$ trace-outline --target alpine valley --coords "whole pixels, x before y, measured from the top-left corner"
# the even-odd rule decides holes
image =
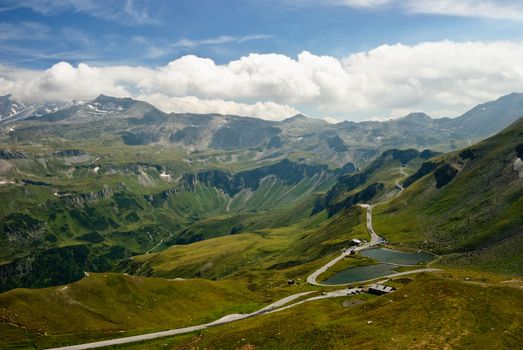
[[[423,349],[427,348],[520,349],[523,336],[523,94],[514,93],[477,106],[459,117],[435,119],[421,112],[386,121],[343,122],[336,124],[298,114],[278,122],[236,115],[167,113],[144,101],[101,95],[90,101],[36,104],[0,96],[0,349],[55,348],[108,340],[92,347],[110,346],[116,349]],[[376,284],[386,284],[394,292],[382,294]]]

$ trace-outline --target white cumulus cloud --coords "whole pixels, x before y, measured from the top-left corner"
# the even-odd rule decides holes
[[[422,43],[415,45],[384,45],[343,58],[316,55],[305,51],[294,58],[279,54],[253,54],[219,65],[211,59],[188,55],[156,68],[123,66],[96,67],[80,64],[75,67],[68,63],[61,62],[43,71],[18,69],[0,65],[1,94],[11,93],[21,100],[57,100],[90,99],[101,93],[117,96],[130,96],[148,101],[167,111],[206,113],[213,112],[263,117],[269,119],[281,119],[300,111],[313,116],[355,120],[382,117],[397,117],[412,111],[424,111],[437,117],[458,115],[474,105],[514,91],[523,91],[523,42],[460,42],[443,41]]]
[[[175,97],[170,97],[160,93],[155,94],[139,96],[139,99],[145,100],[166,112],[209,114],[210,113],[217,113],[226,115],[255,116],[268,120],[280,120],[298,114],[299,110],[287,105],[282,105],[271,102],[257,102],[253,104],[239,103],[232,101],[227,101],[220,99],[201,99],[195,96]]]

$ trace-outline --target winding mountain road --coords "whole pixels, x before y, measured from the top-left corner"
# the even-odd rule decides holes
[[[386,242],[386,240],[382,237],[378,235],[375,231],[373,227],[372,220],[372,211],[374,206],[373,205],[365,204],[360,204],[361,208],[366,208],[366,221],[367,229],[371,237],[370,243],[365,249],[367,249],[373,246],[381,244]]]
[[[372,224],[372,210],[373,206],[368,204],[360,204],[359,206],[366,209],[366,221],[367,229],[371,237],[370,242],[364,244],[359,246],[347,248],[346,250],[342,251],[341,255],[330,261],[307,277],[307,283],[318,286],[331,286],[323,284],[317,282],[317,277],[326,271],[333,266],[338,262],[347,256],[360,251],[368,249],[385,242],[385,239],[379,236],[374,230]]]
[[[283,306],[294,300],[306,295],[316,292],[317,291],[309,291],[307,292],[297,293],[279,300],[261,309],[249,314],[233,314],[225,316],[215,321],[204,324],[158,332],[107,340],[89,343],[62,347],[49,349],[50,350],[76,350],[91,349],[117,345],[132,343],[147,340],[155,339],[170,336],[183,334],[205,329],[210,327],[229,323],[248,318],[267,313],[276,311]]]
[[[318,300],[329,298],[344,297],[350,294],[363,292],[361,288],[356,288],[348,289],[344,288],[301,300],[292,304],[288,304],[293,301],[309,294],[315,293],[317,291],[311,291],[299,293],[283,298],[261,309],[249,314],[233,314],[225,316],[215,321],[205,324],[146,334],[107,340],[89,343],[53,348],[47,350],[79,350],[92,349],[138,342],[171,336],[184,334],[206,329],[211,327],[229,323],[260,315],[277,312],[308,302]]]
[[[341,286],[349,284],[329,285],[317,282],[317,277],[323,273],[347,256],[359,251],[365,250],[381,244],[386,243],[385,239],[377,234],[374,229],[372,223],[372,213],[373,205],[367,204],[359,204],[359,206],[366,209],[366,221],[367,229],[371,237],[370,242],[364,244],[359,246],[349,248],[343,251],[340,256],[337,257],[330,261],[307,277],[307,281],[308,283],[316,286],[329,287]],[[419,269],[402,272],[399,272],[379,277],[387,279],[416,273],[427,272],[433,272],[442,271],[439,269],[425,268],[423,269]],[[360,282],[363,283],[377,279],[375,278]]]
[[[404,191],[404,187],[398,180],[395,184],[396,188],[399,190],[399,194],[398,192],[395,197],[398,197]],[[404,170],[404,167],[402,166],[400,166],[399,171],[400,175],[404,176],[408,176],[407,175]]]

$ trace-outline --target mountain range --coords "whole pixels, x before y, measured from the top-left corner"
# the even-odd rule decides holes
[[[357,166],[361,166],[387,149],[394,148],[435,149],[439,151],[447,151],[468,145],[473,142],[496,133],[523,115],[523,94],[513,93],[494,101],[479,105],[457,118],[433,119],[422,113],[413,113],[401,118],[388,121],[344,122],[333,124],[299,115],[277,122],[231,115],[175,113],[167,114],[147,103],[127,98],[116,98],[102,95],[90,102],[61,105],[46,105],[36,106],[14,101],[8,96],[1,97],[0,125],[12,125],[13,121],[17,121],[17,132],[11,132],[6,140],[20,142],[27,138],[52,135],[72,141],[99,138],[115,138],[127,145],[164,145],[169,144],[181,147],[198,158],[200,153],[206,151],[233,152],[244,161],[274,161],[283,157],[312,159],[330,162],[338,166],[351,162]],[[213,161],[203,156],[200,162]]]

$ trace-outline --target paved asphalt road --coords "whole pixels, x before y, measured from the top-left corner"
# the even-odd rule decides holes
[[[359,246],[349,248],[343,251],[341,255],[330,261],[307,277],[307,282],[310,284],[320,286],[329,286],[317,282],[317,277],[326,271],[337,263],[345,257],[355,252],[361,251],[372,247],[385,242],[383,238],[376,234],[373,228],[372,223],[372,210],[373,206],[366,204],[360,204],[361,207],[366,208],[367,212],[366,220],[367,222],[367,229],[371,237],[370,242],[364,244]]]
[[[372,223],[372,213],[373,205],[365,204],[360,204],[361,207],[366,208],[367,212],[366,221],[367,225],[367,229],[370,234],[371,238],[370,242],[364,244],[356,247],[349,248],[341,253],[341,255],[332,260],[308,276],[307,281],[311,285],[330,287],[347,285],[348,284],[330,285],[322,284],[317,282],[317,277],[333,266],[345,257],[351,254],[353,251],[356,252],[368,249],[386,242],[384,238],[380,236],[374,231]],[[419,269],[396,273],[395,273],[380,277],[385,279],[392,278],[415,273],[426,272],[433,272],[440,271],[440,269],[432,269],[426,268],[424,269]],[[366,281],[362,281],[359,283],[364,283],[375,279],[376,278]]]

